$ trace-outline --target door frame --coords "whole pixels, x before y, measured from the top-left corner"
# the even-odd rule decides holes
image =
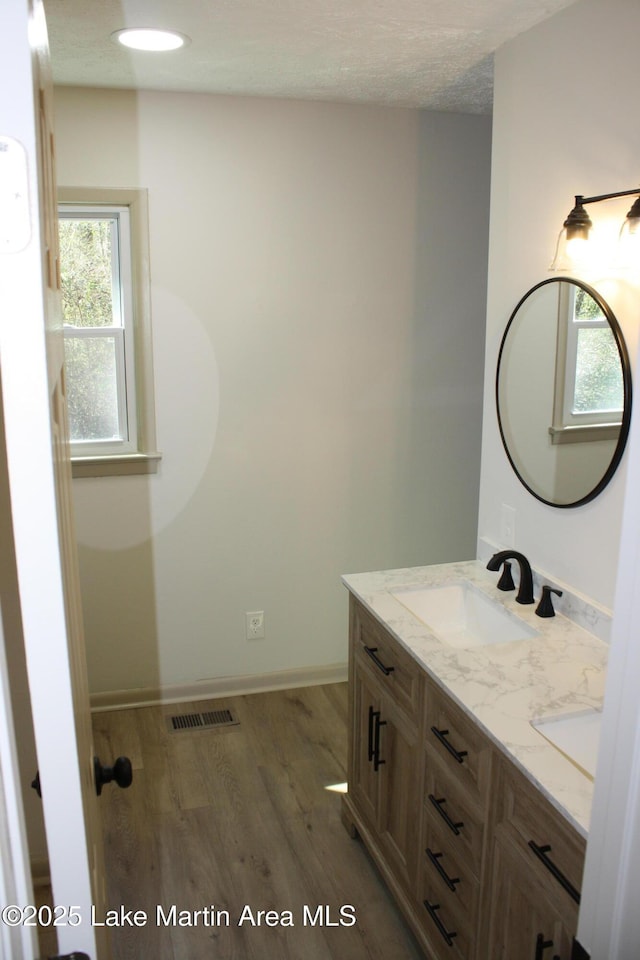
[[[5,652],[5,638],[2,619],[2,611],[0,608],[0,902],[1,906],[34,904],[34,895],[23,805],[21,779],[19,770],[10,694],[10,683]],[[0,921],[0,957],[4,960],[32,960],[38,953],[37,935],[35,929],[22,925],[14,927]]]
[[[94,960],[108,957],[107,931],[91,924],[94,903],[100,917],[105,902],[90,715],[71,496],[71,479],[64,402],[63,342],[57,255],[57,215],[53,156],[52,95],[43,0],[3,0],[3,28],[0,34],[0,139],[6,222],[16,226],[10,234],[0,232],[0,359],[3,420],[5,430],[6,464],[22,630],[6,639],[24,645],[54,903],[69,913],[56,929],[59,953],[84,952]],[[23,806],[15,785],[11,800]],[[24,889],[32,895],[24,878],[19,877]]]

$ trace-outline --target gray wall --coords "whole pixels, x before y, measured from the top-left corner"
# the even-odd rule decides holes
[[[474,557],[475,553],[481,427],[490,129],[488,118],[373,107],[259,99],[57,88],[58,182],[64,186],[143,187],[149,188],[155,378],[161,469],[158,476],[77,480],[74,484],[91,687],[94,692],[189,683],[202,679],[317,667],[346,662],[346,597],[339,573]],[[266,639],[247,643],[244,637],[244,611],[265,610]]]

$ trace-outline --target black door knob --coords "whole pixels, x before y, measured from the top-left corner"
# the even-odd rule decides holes
[[[50,957],[49,960],[90,960],[89,956],[83,952],[72,952],[74,953],[63,955],[57,955],[54,957]]]
[[[94,771],[97,796],[101,795],[103,785],[110,782],[115,781],[119,787],[126,788],[130,786],[133,778],[131,762],[127,757],[122,756],[117,758],[113,766],[107,766],[102,764],[98,757],[94,757]]]

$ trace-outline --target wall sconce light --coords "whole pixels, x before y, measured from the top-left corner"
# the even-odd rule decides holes
[[[627,214],[619,232],[619,255],[622,265],[629,265],[634,261],[640,265],[640,188],[589,197],[575,195],[575,204],[565,220],[556,245],[555,255],[549,270],[566,270],[585,262],[588,252],[590,233],[593,223],[584,205],[616,198],[635,195],[636,199]]]

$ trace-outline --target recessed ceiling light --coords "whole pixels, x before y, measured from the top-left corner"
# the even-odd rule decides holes
[[[113,40],[133,49],[158,52],[175,50],[190,42],[188,37],[177,32],[154,29],[127,28],[115,32],[110,36]]]

